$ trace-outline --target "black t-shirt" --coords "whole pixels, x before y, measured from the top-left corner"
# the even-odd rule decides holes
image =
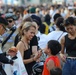
[[[38,44],[37,37],[35,35],[30,42],[30,47],[34,46],[38,46]]]
[[[75,39],[71,39],[68,37],[68,33],[65,37],[65,41],[66,53],[69,55],[67,56],[76,57],[76,37]]]

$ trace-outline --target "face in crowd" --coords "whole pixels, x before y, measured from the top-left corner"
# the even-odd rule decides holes
[[[35,23],[31,22],[27,22],[23,25],[22,30],[22,36],[26,37],[27,40],[31,40],[34,36],[36,32],[36,27]]]
[[[12,18],[8,18],[7,20],[8,24],[8,28],[11,28],[14,24],[15,23],[13,19]]]

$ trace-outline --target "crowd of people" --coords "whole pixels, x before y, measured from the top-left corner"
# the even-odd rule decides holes
[[[16,7],[12,7],[8,8],[6,12],[4,12],[0,11],[0,75],[9,75],[10,70],[11,71],[10,75],[76,75],[76,70],[75,72],[76,66],[75,68],[76,62],[76,41],[76,9],[70,8],[65,6],[57,5],[48,5],[46,6],[29,6],[25,8]],[[8,64],[7,66],[9,69],[5,69],[6,64]],[[4,11],[3,8],[2,10]],[[20,61],[21,63],[19,63]],[[21,64],[21,66],[19,65]],[[9,67],[10,64],[10,68]]]

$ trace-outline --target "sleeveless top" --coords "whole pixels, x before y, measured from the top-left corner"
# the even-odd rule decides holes
[[[35,61],[27,64],[24,64],[26,68],[28,75],[31,75],[32,71],[32,68],[33,66],[36,62]],[[31,58],[32,52],[33,51],[29,48],[28,50],[24,51],[24,55],[23,59],[27,59]]]
[[[53,60],[55,65],[55,67],[61,68],[60,62],[58,57],[56,56],[51,56],[47,58],[44,64],[44,68],[42,74],[43,75],[50,75],[50,73],[47,68],[47,66],[46,66],[48,61],[51,60]]]
[[[68,38],[68,33],[65,37],[65,44],[66,52],[68,55],[68,56],[72,57],[76,57],[76,38],[74,39],[72,39]]]

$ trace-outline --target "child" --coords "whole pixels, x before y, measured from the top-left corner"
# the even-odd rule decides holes
[[[54,68],[50,70],[50,75],[62,75],[62,70],[59,68]]]
[[[55,55],[58,54],[61,49],[61,46],[59,42],[55,40],[50,40],[47,45],[46,49],[43,51],[48,55],[48,59],[47,57],[44,64],[44,66],[43,70],[42,75],[50,75],[50,70],[56,67],[61,68],[60,62],[58,57]]]

